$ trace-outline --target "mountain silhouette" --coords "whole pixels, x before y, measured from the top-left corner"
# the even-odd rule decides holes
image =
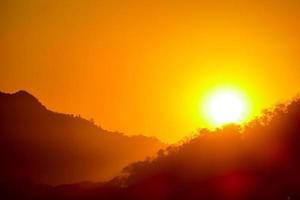
[[[261,116],[243,126],[231,124],[214,130],[201,129],[197,135],[178,144],[159,151],[155,157],[132,163],[123,169],[123,173],[107,182],[97,183],[86,182],[77,184],[60,185],[55,187],[45,185],[22,183],[1,184],[1,196],[6,199],[67,200],[95,200],[99,199],[112,200],[232,200],[295,200],[300,199],[300,121],[300,100],[296,99],[286,104],[281,104],[263,112]]]
[[[264,111],[261,116],[242,126],[231,124],[214,130],[200,129],[198,134],[178,144],[159,150],[156,156],[131,163],[124,168],[122,173],[108,181],[99,183],[85,182],[74,184],[65,184],[54,186],[33,183],[26,181],[17,182],[9,181],[0,183],[0,196],[4,199],[57,200],[95,200],[99,199],[112,200],[220,200],[295,200],[300,199],[300,122],[300,99],[297,98],[285,104],[277,105],[270,109]],[[65,156],[72,156],[72,152],[66,152]],[[53,174],[60,173],[54,168]],[[27,152],[31,150],[23,150]]]
[[[132,162],[143,159],[154,154],[166,145],[156,139],[143,136],[126,136],[120,133],[107,131],[96,125],[92,121],[86,120],[78,116],[53,112],[49,110],[39,102],[37,98],[25,91],[20,91],[13,94],[0,93],[0,182],[28,181],[36,183],[53,184],[71,183],[85,181],[105,181],[117,175],[121,170],[125,166]]]

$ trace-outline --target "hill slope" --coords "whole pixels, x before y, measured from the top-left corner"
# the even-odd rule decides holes
[[[267,110],[258,118],[242,127],[235,125],[228,125],[222,128],[214,130],[200,130],[198,135],[182,144],[160,152],[158,157],[152,160],[141,161],[130,165],[124,169],[125,176],[117,178],[111,182],[119,192],[112,192],[106,190],[97,194],[107,195],[105,199],[116,199],[120,198],[134,200],[148,200],[152,199],[169,200],[194,200],[198,199],[213,200],[258,200],[270,199],[275,200],[300,199],[300,122],[300,98],[286,104],[278,105],[271,109]]]
[[[134,161],[141,160],[148,156],[152,155],[165,145],[156,139],[142,136],[133,136],[129,137],[119,133],[111,132],[105,130],[84,119],[70,115],[57,113],[50,111],[44,106],[34,97],[25,91],[20,91],[13,94],[0,93],[0,181],[18,181],[23,180],[41,183],[54,184],[69,183],[83,181],[87,180],[92,181],[100,181],[107,180],[116,175],[126,165]]]

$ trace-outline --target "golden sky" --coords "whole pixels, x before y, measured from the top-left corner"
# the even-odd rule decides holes
[[[260,109],[278,102],[292,97],[300,91],[300,2],[296,0],[274,0],[270,1],[256,0],[213,0],[209,1],[183,0],[151,0],[145,1],[119,0],[4,0],[0,4],[0,90],[8,92],[24,89],[36,96],[50,109],[61,112],[79,114],[87,118],[92,118],[105,129],[118,131],[130,134],[142,134],[156,136],[166,141],[175,141],[187,135],[198,128],[208,126],[199,109],[204,98],[212,89],[228,85],[238,88],[251,100],[252,115],[257,114]]]

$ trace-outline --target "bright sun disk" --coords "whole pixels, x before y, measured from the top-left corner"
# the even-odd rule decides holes
[[[247,107],[246,102],[242,95],[238,92],[234,90],[218,90],[211,94],[207,100],[207,101],[204,106],[205,106],[205,114],[209,119],[209,121],[215,125],[220,125],[228,123],[239,123],[243,121],[246,117],[246,115]]]

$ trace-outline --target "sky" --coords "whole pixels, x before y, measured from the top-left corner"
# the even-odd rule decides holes
[[[50,109],[59,112],[78,114],[88,119],[92,118],[103,128],[128,134],[140,134],[157,137],[168,142],[178,141],[200,128],[210,126],[200,110],[206,95],[216,88],[227,86],[238,88],[251,101],[251,117],[259,114],[260,110],[289,99],[298,94],[300,90],[300,22],[300,2],[296,0],[226,0],[199,1],[193,0],[150,0],[146,1],[124,0],[2,0],[0,4],[0,91],[13,92],[20,90],[26,90],[34,95]]]

